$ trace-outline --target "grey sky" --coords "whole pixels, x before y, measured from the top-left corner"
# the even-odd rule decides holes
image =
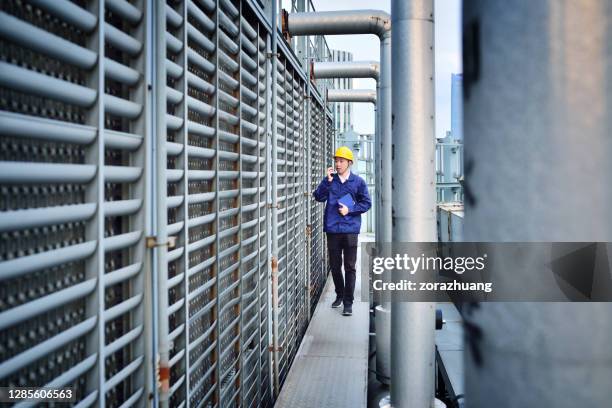
[[[451,73],[457,73],[462,72],[461,63],[460,10],[461,0],[435,0],[435,73],[436,95],[436,137],[444,137],[447,130],[450,130],[450,95]],[[373,35],[352,35],[350,36],[326,36],[330,48],[344,50],[353,53],[353,60],[379,60],[379,39]],[[363,9],[380,9],[390,12],[390,0],[312,0],[316,11]],[[354,128],[359,133],[374,133],[374,112],[371,104],[356,104],[354,106]],[[354,79],[353,86],[357,88],[364,88],[375,89],[375,82],[371,79]],[[291,10],[291,0],[283,0],[284,9]]]

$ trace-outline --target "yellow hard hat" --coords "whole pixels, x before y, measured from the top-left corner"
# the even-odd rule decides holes
[[[336,151],[333,158],[338,157],[343,158],[354,162],[354,157],[352,152],[349,148],[345,146],[340,146]]]

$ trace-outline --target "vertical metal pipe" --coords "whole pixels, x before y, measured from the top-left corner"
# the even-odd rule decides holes
[[[312,202],[311,194],[312,164],[312,146],[310,124],[311,95],[309,73],[307,71],[306,99],[305,116],[305,136],[307,163],[306,164],[307,172],[306,181],[307,203],[307,223],[306,227],[307,235],[307,305],[308,322],[311,318],[311,281],[312,263],[311,259],[312,255],[312,218],[311,210]]]
[[[189,132],[187,124],[189,119],[188,105],[186,95],[189,95],[189,87],[187,75],[183,75],[181,83],[179,86],[183,95],[182,104],[182,112],[180,112],[184,125],[181,130],[182,136],[183,151],[182,158],[183,177],[182,182],[182,193],[183,197],[182,214],[184,224],[182,229],[183,255],[183,269],[184,273],[183,284],[183,288],[185,299],[187,299],[190,291],[190,280],[188,272],[190,267],[189,234],[188,221],[189,223],[189,148]],[[185,305],[182,312],[185,323],[185,344],[186,356],[184,360],[185,373],[191,372],[191,365],[192,361],[189,357],[192,327],[189,323],[190,317],[191,307]],[[180,57],[181,61],[181,65],[187,69],[189,64],[187,47],[183,47]],[[184,44],[188,44],[188,29],[186,24],[182,24],[182,31],[181,40]],[[181,10],[183,21],[188,21],[189,12],[187,3],[184,2]],[[192,379],[189,375],[185,375],[185,390],[191,390]],[[186,395],[186,400],[190,397]],[[177,156],[177,162],[180,156]]]
[[[215,156],[214,159],[214,184],[215,198],[214,203],[215,219],[214,223],[215,233],[215,242],[214,246],[216,253],[214,267],[216,277],[214,285],[215,301],[215,315],[216,319],[215,338],[217,339],[215,347],[216,357],[215,366],[215,381],[218,386],[215,389],[215,397],[218,404],[221,403],[222,392],[220,384],[223,379],[221,371],[222,367],[221,352],[222,354],[221,333],[221,312],[222,308],[221,297],[221,281],[219,277],[222,267],[220,256],[221,240],[220,234],[221,228],[220,206],[221,200],[219,193],[221,184],[219,175],[220,165],[220,117],[219,113],[220,103],[220,80],[219,75],[220,57],[219,46],[220,42],[219,37],[219,33],[221,29],[219,5],[219,0],[210,0],[215,3],[214,12],[215,35],[214,42],[215,49],[214,60],[214,65],[217,67],[214,75],[214,86],[215,90],[214,99],[214,117],[212,121],[215,130],[214,141]]]
[[[465,209],[465,237],[470,241],[513,242],[612,242],[612,220],[609,204],[612,199],[612,163],[610,156],[612,149],[612,53],[610,48],[612,8],[608,0],[575,1],[559,0],[552,2],[517,2],[509,9],[504,1],[465,2],[463,7],[465,160],[469,187]],[[551,406],[564,408],[610,406],[610,379],[612,375],[612,305],[608,303],[558,303],[508,302],[504,303],[483,303],[469,314],[470,324],[481,336],[469,335],[468,340],[477,346],[477,353],[469,347],[465,350],[466,400],[470,407]],[[532,275],[516,270],[516,282],[529,282]],[[596,259],[604,259],[606,251],[597,250]]]
[[[271,54],[272,62],[272,74],[271,78],[272,84],[272,138],[271,142],[272,146],[271,153],[272,157],[271,164],[271,168],[272,186],[271,184],[272,228],[271,235],[272,243],[271,274],[272,302],[273,312],[273,365],[274,387],[274,396],[277,397],[280,389],[279,378],[278,343],[278,214],[277,169],[278,165],[277,158],[277,80],[278,49],[277,42],[278,32],[277,25],[278,21],[277,12],[277,3],[273,0],[272,15],[272,50]]]
[[[105,111],[104,102],[99,99],[87,115],[87,123],[98,129],[96,140],[86,151],[86,162],[95,164],[98,169],[96,176],[86,188],[85,198],[87,202],[96,202],[98,209],[95,216],[87,226],[85,234],[85,239],[97,241],[97,249],[93,256],[86,261],[87,279],[94,278],[101,283],[105,269],[105,251],[104,247],[105,225],[105,217],[103,207],[105,198],[104,183],[104,163],[105,157],[104,134],[103,130],[104,126]],[[92,331],[87,338],[87,347],[85,351],[88,354],[98,353],[95,369],[91,370],[87,377],[87,382],[90,386],[87,392],[103,388],[105,381],[105,359],[102,351],[105,347],[105,326],[104,322],[105,300],[105,286],[98,284],[95,295],[89,297],[86,303],[86,314],[98,316],[97,330]],[[105,42],[105,24],[100,24],[97,31],[86,43],[92,49],[96,49],[100,57],[96,68],[92,70],[87,82],[89,87],[97,90],[99,95],[105,88],[104,62]],[[93,12],[102,18],[105,14],[105,2],[100,0],[91,4]],[[106,396],[101,394],[98,400],[100,404],[104,405]]]
[[[156,69],[154,61],[154,33],[157,28],[154,24],[155,12],[154,0],[146,0],[146,29],[146,50],[147,56],[145,63],[146,104],[145,121],[149,126],[145,126],[145,180],[148,188],[145,188],[145,236],[153,236],[156,226],[155,218],[156,210],[156,190],[154,169],[155,165],[154,151],[156,130],[154,118],[156,106],[153,102],[155,94],[153,84],[154,73]],[[145,324],[145,346],[148,350],[145,354],[151,358],[147,363],[147,367],[153,367],[146,370],[146,383],[145,392],[152,397],[151,399],[154,406],[158,405],[156,384],[155,361],[158,345],[158,328],[157,317],[158,313],[157,288],[157,265],[155,256],[152,251],[146,251],[144,267],[145,293],[145,308],[144,319],[152,324]]]
[[[378,103],[374,106],[375,112],[375,126],[374,149],[374,167],[373,165],[374,173],[374,199],[375,203],[374,208],[374,225],[375,243],[380,242],[380,227],[379,223],[380,217],[380,193],[381,187],[379,166],[380,154],[380,136],[381,110]],[[374,291],[373,295],[373,299],[371,299],[371,307],[375,307],[380,304],[380,295],[378,291]],[[377,101],[381,100],[379,80],[376,80],[376,93]]]
[[[433,0],[392,0],[393,50],[392,82],[394,86],[393,99],[393,158],[392,162],[393,180],[393,226],[392,233],[394,242],[436,242],[434,163],[435,146],[434,123],[434,84],[433,80],[434,58]],[[416,407],[420,408],[434,406],[434,351],[435,303],[417,303],[393,302],[391,317],[391,402],[396,408]]]
[[[169,325],[167,313],[168,305],[168,289],[167,284],[168,280],[167,247],[168,238],[167,229],[167,187],[166,174],[167,162],[166,139],[166,71],[165,67],[166,59],[165,37],[166,33],[166,18],[165,3],[157,1],[155,5],[155,46],[156,66],[155,73],[156,93],[155,97],[156,113],[156,133],[155,137],[156,159],[156,185],[157,189],[156,200],[157,242],[156,253],[158,273],[158,299],[159,361],[159,377],[161,384],[161,388],[159,392],[159,405],[167,408],[169,401]]]
[[[239,229],[237,234],[239,238],[239,257],[238,278],[240,282],[237,288],[239,292],[239,332],[237,344],[239,352],[243,353],[245,343],[244,332],[244,297],[243,288],[244,272],[243,253],[244,247],[242,239],[244,235],[244,230],[243,226],[244,218],[242,209],[244,201],[243,160],[243,121],[242,108],[243,100],[242,96],[243,72],[243,60],[240,55],[242,51],[243,24],[241,23],[243,2],[238,3],[238,14],[237,18],[238,36],[236,43],[238,46],[238,52],[237,57],[239,68],[238,67],[239,85],[237,91],[238,106],[235,108],[238,115],[238,123],[237,128],[239,137],[238,144],[238,186],[239,190],[238,199],[238,212],[237,216]],[[238,362],[239,397],[237,397],[240,405],[244,405],[244,394],[246,385],[245,376],[244,360],[239,357]],[[258,69],[255,73],[256,83],[256,88],[259,80]],[[258,114],[252,119],[257,122]],[[257,129],[260,123],[256,123]]]
[[[311,210],[312,204],[312,197],[311,193],[312,185],[312,139],[310,123],[311,119],[311,84],[310,41],[309,36],[305,36],[305,51],[306,73],[306,101],[305,124],[306,127],[305,140],[307,152],[307,184],[306,191],[308,192],[307,203],[307,296],[308,322],[311,318],[311,299],[312,255],[312,214]],[[310,7],[310,0],[306,0],[306,4],[305,11],[309,11]]]
[[[261,203],[262,199],[261,182],[262,173],[261,170],[261,138],[262,134],[259,128],[262,124],[260,99],[261,95],[260,89],[261,77],[259,72],[257,72],[257,85],[256,83],[257,96],[255,103],[257,110],[256,118],[255,120],[258,127],[256,134],[257,144],[257,184],[257,192],[256,196],[258,205],[257,214],[257,255],[256,259],[257,265],[257,273],[256,290],[257,298],[256,302],[257,312],[257,331],[258,341],[262,342],[261,315],[261,255],[262,240],[261,233],[261,228],[262,210]],[[261,366],[262,358],[261,347],[259,344],[257,354],[257,372],[256,381],[257,387],[256,400],[258,405],[263,405],[262,398],[262,380],[261,382],[262,372]],[[260,34],[261,26],[257,22],[256,29],[256,38],[255,36],[257,66],[261,67],[263,62],[260,56]],[[264,206],[263,212],[267,213],[267,210]],[[266,264],[269,258],[265,258]],[[264,137],[268,138],[265,132]],[[265,175],[270,173],[263,173]]]
[[[377,236],[377,249],[381,256],[385,256],[385,251],[389,250],[388,246],[392,241],[392,157],[392,135],[391,130],[392,124],[391,57],[391,31],[385,36],[381,38],[380,47],[380,74],[379,89],[380,99],[377,104],[380,110],[379,139],[379,157],[380,161],[378,207],[379,232]],[[380,375],[376,377],[382,382],[388,384],[388,377],[392,377],[390,370],[392,353],[387,352],[391,349],[391,330],[383,330],[379,333],[377,329],[376,346],[381,352],[377,353],[376,364],[377,370]],[[377,307],[376,314],[377,321],[376,328],[390,327],[391,305],[386,302]]]
[[[271,101],[272,89],[271,44],[271,36],[266,37],[266,91],[265,95],[266,101],[266,172],[266,226],[267,230],[266,237],[267,275],[268,279],[267,302],[268,320],[267,340],[269,343],[273,324],[272,297],[271,284],[272,280],[271,257],[272,252],[271,225],[271,205],[272,201],[271,188],[272,179],[271,174],[272,163],[271,154],[271,128],[273,124],[271,118],[272,105]],[[274,396],[273,358],[270,358],[270,353],[268,353],[268,364],[269,388],[270,396]]]
[[[380,242],[384,243],[388,243],[392,242],[392,232],[391,228],[392,212],[391,208],[392,190],[391,172],[392,170],[391,162],[392,162],[391,150],[392,138],[391,134],[392,120],[392,111],[391,104],[392,100],[391,81],[391,34],[389,31],[387,35],[381,38],[380,49],[380,76],[379,87],[380,99],[378,103],[380,110],[380,141],[381,145],[380,149],[381,161],[380,186],[381,190],[380,209]]]

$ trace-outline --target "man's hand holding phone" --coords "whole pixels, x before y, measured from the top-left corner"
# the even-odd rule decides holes
[[[327,178],[330,183],[333,181],[334,168],[333,167],[329,167],[327,170]]]

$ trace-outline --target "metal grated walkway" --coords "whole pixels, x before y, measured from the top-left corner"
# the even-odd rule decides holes
[[[332,309],[330,305],[335,298],[333,282],[330,274],[311,321],[277,401],[274,407],[309,408],[315,407],[338,408],[346,407],[348,408],[363,407],[367,406],[368,348],[369,324],[369,303],[361,302],[360,249],[357,258],[357,276],[352,316],[346,317],[341,315],[342,308]]]

